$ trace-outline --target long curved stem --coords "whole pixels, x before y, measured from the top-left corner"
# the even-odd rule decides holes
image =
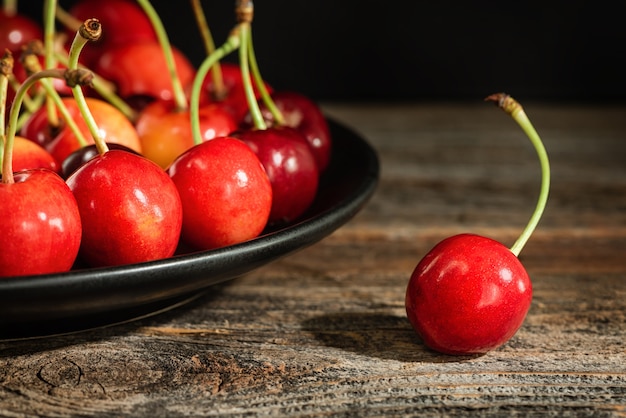
[[[550,168],[548,155],[541,139],[522,107],[515,99],[503,93],[500,93],[489,96],[485,100],[494,102],[515,120],[529,138],[537,153],[540,162],[542,175],[541,182],[541,188],[536,207],[526,227],[511,248],[511,251],[518,256],[535,229],[539,222],[545,209],[548,199],[550,184]]]
[[[191,4],[199,31],[205,47],[205,51],[207,55],[211,55],[216,49],[215,43],[203,10],[200,0],[191,0]],[[222,100],[226,94],[221,67],[217,61],[211,68],[211,75],[213,83],[214,92],[216,100]]]
[[[55,26],[55,13],[57,2],[56,0],[45,0],[43,13],[44,23],[44,67],[47,69],[56,68],[56,59],[54,53],[54,38],[56,29]],[[49,124],[53,126],[58,126],[59,124],[58,116],[53,102],[49,95],[46,99],[46,106]],[[47,79],[41,84],[49,84]]]
[[[8,88],[8,80],[13,71],[14,60],[11,52],[6,50],[0,61],[0,167],[2,163],[4,154],[4,148],[6,140],[6,104]]]
[[[285,124],[284,118],[281,111],[276,106],[267,89],[264,81],[261,75],[256,58],[256,55],[254,51],[252,35],[251,31],[249,31],[248,44],[248,55],[250,68],[257,88],[264,103],[272,115],[276,124],[281,125]]]
[[[199,120],[200,96],[202,88],[203,82],[208,72],[216,62],[239,47],[240,43],[240,38],[236,30],[233,31],[224,44],[215,50],[214,52],[207,56],[198,69],[193,84],[190,99],[190,115],[193,138],[196,145],[202,143],[202,137]]]
[[[79,67],[77,62],[81,51],[85,44],[90,40],[95,40],[99,38],[101,31],[100,23],[96,19],[87,19],[77,32],[70,48],[69,59],[69,68],[76,71]],[[86,101],[83,91],[80,85],[74,85],[71,89],[79,110],[93,138],[96,148],[101,155],[108,151],[108,147],[98,128],[97,122],[95,121]]]
[[[250,23],[245,21],[240,24],[240,52],[239,57],[242,77],[246,99],[248,104],[250,113],[252,117],[253,123],[256,129],[268,129],[264,119],[256,98],[250,75],[248,48],[248,43],[249,39]]]

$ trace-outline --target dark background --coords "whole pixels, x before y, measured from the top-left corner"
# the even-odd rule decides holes
[[[273,0],[256,0],[253,26],[254,42],[258,61],[263,75],[275,88],[298,90],[318,100],[335,101],[372,100],[376,101],[479,100],[493,92],[504,91],[522,100],[614,102],[626,100],[626,83],[623,59],[626,49],[626,34],[623,1],[587,1],[583,0],[478,2],[446,0],[441,1]],[[200,64],[204,51],[189,4],[186,0],[153,2],[168,30],[171,42],[188,55],[194,64]],[[204,0],[204,6],[216,43],[221,44],[234,24],[234,0]],[[42,2],[21,1],[20,10],[35,16],[39,15]],[[73,2],[60,0],[59,4],[68,8]]]

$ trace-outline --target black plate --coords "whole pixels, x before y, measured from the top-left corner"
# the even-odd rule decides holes
[[[75,270],[67,273],[0,279],[0,338],[7,339],[40,336],[73,331],[124,321],[159,312],[211,291],[212,285],[238,277],[270,262],[320,241],[352,218],[366,203],[374,192],[378,182],[379,162],[376,153],[363,138],[349,128],[333,120],[329,120],[334,147],[331,163],[321,179],[318,195],[313,205],[300,222],[281,229],[267,232],[255,239],[239,244],[220,249],[181,255],[151,262],[116,267]]]

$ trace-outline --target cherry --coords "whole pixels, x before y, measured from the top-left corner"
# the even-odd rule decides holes
[[[135,1],[125,0],[109,0],[105,2],[92,0],[82,0],[77,2],[68,9],[69,15],[78,21],[75,23],[70,22],[68,16],[64,19],[69,27],[67,33],[73,35],[83,21],[93,17],[98,18],[105,30],[100,39],[81,55],[80,61],[88,67],[92,69],[100,56],[108,49],[123,45],[139,42],[153,42],[157,40],[156,34],[148,17]]]
[[[83,224],[83,230],[80,257],[88,266],[109,266],[143,262],[172,256],[177,248],[182,222],[182,206],[177,190],[170,178],[161,168],[151,161],[138,155],[120,150],[107,150],[81,166],[66,180],[76,199]]]
[[[408,319],[427,347],[446,354],[457,355],[481,354],[497,348],[506,343],[522,325],[531,304],[532,286],[529,276],[517,257],[534,230],[544,210],[549,190],[549,167],[548,158],[542,142],[519,103],[507,95],[501,93],[489,96],[487,100],[495,102],[519,124],[528,136],[537,151],[542,169],[542,179],[541,190],[536,208],[528,224],[511,249],[492,239],[471,234],[461,234],[443,240],[427,253],[413,271],[406,290],[405,303]]]
[[[528,274],[518,259],[507,247],[492,239],[470,234],[462,234],[445,239],[438,244],[420,261],[412,275],[406,293],[406,309],[411,323],[426,345],[434,350],[453,355],[483,353],[498,347],[510,339],[522,325],[531,303],[532,287]]]
[[[3,9],[0,10],[0,54],[8,50],[13,56],[18,57],[23,46],[29,42],[35,40],[43,40],[43,32],[42,28],[39,24],[29,17],[18,13],[16,11],[9,8],[9,10]],[[26,77],[24,71],[21,67],[18,59],[14,64],[13,72],[18,82],[24,81]],[[11,102],[14,96],[14,91],[10,89],[7,93],[8,101]]]
[[[43,40],[43,31],[40,25],[29,17],[19,14],[8,13],[4,10],[0,10],[0,51],[8,50],[15,55],[19,54],[22,46],[33,40]]]
[[[220,137],[193,146],[174,161],[168,171],[179,192],[183,207],[183,223],[181,237],[182,241],[194,248],[201,250],[214,249],[239,243],[256,237],[264,230],[269,216],[272,200],[272,188],[266,173],[259,160],[249,147],[240,140],[232,137]]]
[[[77,256],[81,237],[81,222],[75,199],[65,182],[55,173],[47,169],[33,169],[14,173],[12,182],[7,181],[4,174],[0,186],[0,220],[0,233],[3,238],[3,246],[0,252],[0,273],[1,277],[65,272],[71,268]]]
[[[309,208],[316,196],[319,183],[319,173],[316,162],[305,137],[299,132],[292,128],[284,127],[276,127],[259,130],[253,129],[235,132],[233,136],[240,138],[255,152],[266,171],[272,185],[273,197],[272,208],[269,220],[270,224],[287,224],[297,219]]]

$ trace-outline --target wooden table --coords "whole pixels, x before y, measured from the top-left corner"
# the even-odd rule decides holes
[[[426,350],[410,326],[404,311],[404,291],[415,264],[437,241],[458,232],[477,232],[511,245],[532,213],[539,188],[540,169],[532,146],[517,125],[495,106],[478,101],[470,104],[360,105],[327,104],[326,112],[362,133],[379,152],[382,168],[380,185],[370,203],[353,220],[323,241],[239,279],[215,287],[211,294],[170,312],[136,322],[72,335],[25,341],[0,342],[0,416],[88,416],[327,415],[384,416],[414,414],[567,414],[609,416],[626,415],[626,107],[615,106],[524,104],[551,155],[553,183],[549,203],[540,225],[520,256],[534,282],[534,301],[524,325],[507,345],[483,356],[451,357]]]

